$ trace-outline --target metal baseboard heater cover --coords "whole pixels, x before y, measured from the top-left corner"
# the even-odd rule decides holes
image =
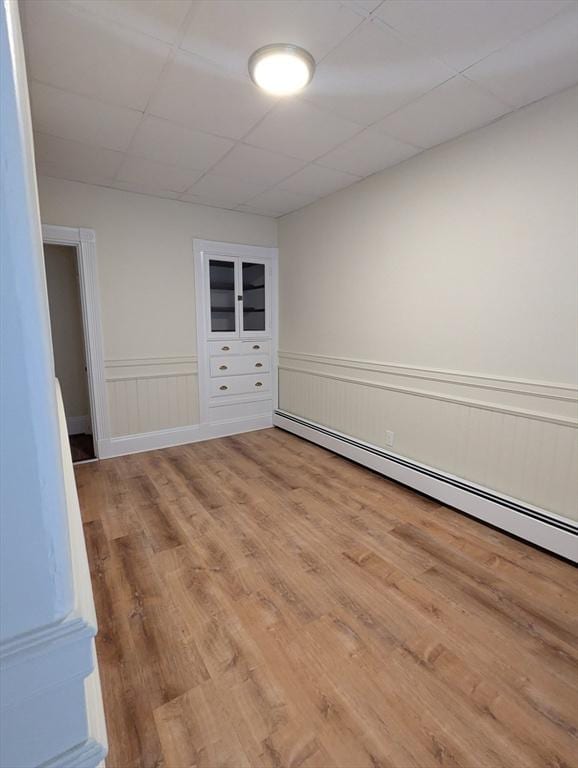
[[[277,410],[273,419],[274,425],[293,433],[436,499],[498,528],[574,562],[578,562],[578,524],[571,520],[502,495],[485,488],[382,449],[293,414]]]

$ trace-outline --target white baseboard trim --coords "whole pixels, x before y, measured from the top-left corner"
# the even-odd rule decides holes
[[[83,434],[87,434],[91,433],[91,423],[89,415],[83,415],[81,416],[66,416],[66,422],[68,435]]]
[[[356,462],[401,483],[439,500],[444,503],[574,562],[578,562],[578,524],[571,520],[499,494],[493,491],[390,452],[292,414],[278,411],[273,415],[273,424]]]
[[[105,459],[128,454],[144,452],[199,441],[200,424],[182,427],[110,438],[98,441],[99,459]]]
[[[211,439],[252,431],[269,428],[273,427],[273,414],[270,412],[247,418],[240,418],[224,420],[205,425],[201,425],[201,440]]]
[[[225,420],[208,424],[200,424],[139,434],[116,437],[98,441],[98,458],[103,459],[129,454],[149,451],[191,443],[272,427],[273,423],[271,413],[248,418]]]

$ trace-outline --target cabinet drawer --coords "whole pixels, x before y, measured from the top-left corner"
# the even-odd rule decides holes
[[[216,397],[269,392],[271,384],[270,378],[270,374],[262,375],[249,375],[222,377],[211,379],[209,385],[211,397]]]
[[[243,342],[236,340],[228,340],[224,341],[212,341],[208,343],[209,355],[217,355],[222,356],[237,355],[243,353]]]
[[[212,341],[208,343],[209,355],[214,356],[248,354],[269,354],[270,350],[270,341],[266,341],[256,340],[252,341],[242,340],[226,340],[224,341]]]
[[[240,356],[223,357],[215,356],[210,359],[210,374],[212,377],[221,376],[231,376],[243,374],[258,373],[268,373],[270,369],[269,357],[265,355],[238,355]]]
[[[270,341],[253,340],[255,341],[242,341],[242,354],[270,354]]]

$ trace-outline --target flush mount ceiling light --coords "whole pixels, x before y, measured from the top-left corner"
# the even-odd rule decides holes
[[[258,49],[251,56],[248,63],[249,73],[253,82],[259,87],[267,92],[277,96],[284,96],[294,94],[307,86],[313,77],[315,66],[315,62],[312,56],[304,49],[292,44],[271,44]]]

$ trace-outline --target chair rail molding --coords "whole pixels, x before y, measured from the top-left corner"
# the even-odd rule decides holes
[[[91,672],[93,667],[90,644],[86,642],[96,635],[96,626],[88,619],[75,611],[60,621],[49,626],[40,627],[30,632],[0,643],[0,676],[2,680],[2,698],[3,706],[14,706],[24,699],[37,695],[69,678],[75,678],[80,675],[85,676]]]
[[[281,351],[279,355],[279,371],[289,371],[398,392],[412,396],[429,398],[553,423],[578,428],[578,387],[568,384],[498,377],[469,372],[427,368],[349,358]],[[422,387],[421,382],[428,383]]]
[[[104,363],[105,367],[105,378],[106,382],[135,379],[146,379],[198,375],[198,366],[196,354],[185,356],[164,356],[133,358],[122,358],[106,359]]]
[[[96,243],[96,235],[94,230],[85,228],[73,228],[54,225],[42,224],[43,243],[47,244],[66,245],[76,248],[79,270],[80,291],[88,374],[89,395],[95,450],[99,458],[102,447],[110,436],[110,428],[105,377],[102,325],[100,311]]]

